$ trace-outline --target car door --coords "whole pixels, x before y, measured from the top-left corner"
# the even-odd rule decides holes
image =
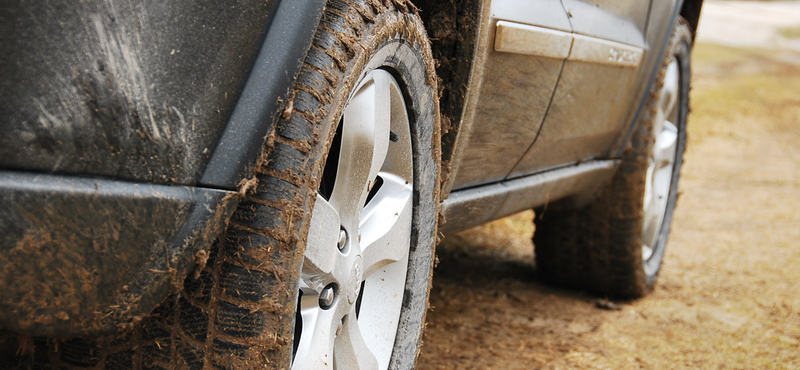
[[[587,159],[608,157],[608,151],[628,125],[638,101],[637,90],[641,65],[647,48],[644,32],[646,28],[650,4],[650,0],[561,0],[570,20],[574,39],[570,54],[565,63],[545,121],[535,142],[511,172],[508,177],[516,177]]]
[[[465,139],[460,139],[457,159],[455,178],[451,179],[454,190],[502,180],[514,167],[536,138],[545,116],[571,43],[571,28],[569,19],[560,0],[521,1],[517,0],[493,0],[483,7],[482,21],[473,71],[469,83],[470,89],[464,110],[463,120],[468,128],[460,133]],[[509,33],[511,47],[505,49],[497,47],[496,40],[504,26]],[[528,48],[536,45],[545,46],[538,49]],[[514,35],[522,35],[522,39],[513,39]]]

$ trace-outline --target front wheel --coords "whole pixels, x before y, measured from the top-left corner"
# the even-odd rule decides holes
[[[225,232],[209,255],[183,283],[183,289],[170,297],[129,332],[114,338],[51,340],[51,355],[58,368],[87,369],[360,369],[408,369],[414,366],[420,342],[432,273],[439,194],[439,122],[436,78],[428,40],[420,19],[404,1],[329,0],[293,90],[291,99],[268,135],[253,178],[242,182],[242,199]]]
[[[357,86],[346,107],[332,144],[313,209],[301,273],[299,306],[295,332],[295,349],[293,369],[387,369],[395,349],[409,267],[413,229],[420,229],[413,225],[415,178],[410,122],[401,88],[392,74],[382,69],[374,69]],[[415,268],[430,264],[429,253],[423,261],[411,260]]]
[[[647,293],[653,286],[662,263],[671,222],[678,195],[678,182],[686,141],[686,126],[690,72],[691,33],[685,21],[681,19],[674,31],[659,73],[642,117],[635,128],[618,170],[610,185],[589,205],[580,209],[559,209],[557,204],[537,216],[534,240],[536,264],[541,279],[558,285],[587,290],[597,294],[623,298],[639,297]]]
[[[322,147],[325,154],[315,188],[299,282],[292,351],[292,369],[383,369],[410,368],[414,366],[422,331],[432,270],[438,200],[438,110],[431,56],[424,30],[418,17],[401,8],[374,8],[366,3],[330,1],[297,85],[300,91],[293,106],[317,105],[324,97],[331,97],[330,112],[324,122],[326,141]],[[330,82],[330,75],[337,76],[342,84],[338,89]],[[350,59],[327,64],[333,55]]]

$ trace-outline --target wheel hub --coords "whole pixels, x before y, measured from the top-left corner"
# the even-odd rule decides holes
[[[413,196],[413,166],[410,128],[404,100],[399,86],[390,73],[379,69],[368,74],[355,90],[344,110],[341,126],[336,135],[338,154],[327,157],[337,165],[326,165],[322,178],[333,186],[326,188],[325,195],[317,194],[310,222],[301,276],[300,329],[295,335],[298,343],[293,366],[293,370],[343,368],[386,369],[390,359],[402,309],[410,246]],[[332,174],[327,171],[329,167],[336,170]]]
[[[646,177],[645,191],[643,207],[642,256],[644,263],[648,261],[659,252],[661,231],[669,200],[677,152],[678,130],[676,125],[678,116],[679,102],[680,76],[678,60],[674,58],[667,68],[652,130],[653,140]]]
[[[347,297],[348,303],[353,304],[356,300],[360,292],[361,285],[363,273],[362,268],[362,259],[360,255],[357,255],[351,269],[350,280],[348,286],[348,293]]]
[[[335,297],[335,284],[330,284],[324,288],[319,297],[319,304],[321,309],[325,310],[330,308],[333,304]]]

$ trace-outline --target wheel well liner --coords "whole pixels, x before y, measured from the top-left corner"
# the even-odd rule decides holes
[[[692,41],[694,41],[695,36],[699,21],[703,0],[685,0],[681,6],[680,15],[687,21],[692,32]]]
[[[483,0],[454,0],[450,1],[434,0],[411,0],[418,9],[431,43],[433,55],[437,62],[436,73],[441,80],[439,86],[442,133],[442,181],[444,182],[449,174],[449,164],[452,158],[454,147],[460,128],[462,114],[466,99],[471,71],[476,48]]]

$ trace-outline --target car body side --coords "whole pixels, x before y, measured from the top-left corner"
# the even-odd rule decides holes
[[[238,202],[238,192],[246,190],[268,130],[286,110],[292,111],[295,92],[289,90],[310,44],[326,2],[322,0],[243,1],[238,3],[158,1],[86,1],[77,5],[43,0],[0,7],[2,50],[0,166],[0,282],[5,290],[0,303],[0,327],[24,334],[66,337],[105,334],[124,328],[152,310],[195,265],[204,263],[210,249]],[[558,199],[570,199],[576,204],[587,201],[609,179],[645,101],[672,28],[680,14],[696,27],[702,0],[670,1],[548,1],[412,0],[426,24],[442,84],[442,139],[444,232],[448,234]],[[554,30],[567,34],[632,45],[644,51],[637,69],[530,55],[504,54],[493,49],[499,19]]]

